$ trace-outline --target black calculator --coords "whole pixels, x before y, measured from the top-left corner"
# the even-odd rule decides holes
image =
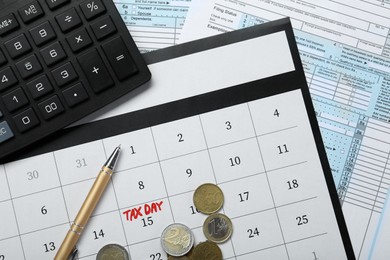
[[[0,12],[0,159],[21,149],[87,115],[143,84],[151,78],[150,72],[112,0],[21,0],[3,2]]]

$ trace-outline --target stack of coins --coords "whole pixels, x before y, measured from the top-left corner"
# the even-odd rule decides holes
[[[207,240],[207,241],[200,243],[193,248],[194,244],[194,235],[188,227],[180,223],[175,223],[166,227],[162,233],[161,238],[161,246],[168,255],[168,260],[180,259],[183,260],[222,260],[222,252],[217,243],[222,243],[226,241],[231,237],[233,229],[231,220],[225,215],[217,212],[222,208],[224,201],[224,196],[222,191],[217,185],[210,183],[206,183],[199,186],[195,191],[193,197],[194,204],[198,211],[209,216],[205,220],[203,226],[203,232]]]
[[[207,241],[199,244],[194,248],[193,259],[201,260],[205,259],[212,260],[222,260],[222,253],[217,244],[225,242],[231,237],[233,229],[231,220],[225,215],[217,212],[222,208],[224,201],[224,196],[222,190],[217,185],[210,183],[206,183],[199,186],[194,193],[193,200],[196,208],[201,212],[209,216],[205,220],[203,226],[203,232],[207,240]]]

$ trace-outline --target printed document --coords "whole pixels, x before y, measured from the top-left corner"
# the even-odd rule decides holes
[[[281,1],[259,0],[215,0],[199,3],[194,2],[188,14],[180,42],[186,41],[247,27],[287,16],[291,19],[306,77],[310,90],[334,179],[357,258],[367,259],[384,204],[390,181],[390,57],[390,17],[390,1],[364,0],[345,1],[339,0],[316,1],[312,0],[305,1],[295,0]],[[259,59],[259,64],[268,61]]]

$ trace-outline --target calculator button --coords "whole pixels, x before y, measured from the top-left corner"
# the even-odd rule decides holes
[[[4,44],[8,52],[12,58],[16,58],[30,51],[31,49],[31,47],[27,39],[24,34],[22,34],[8,41]]]
[[[123,80],[139,71],[126,47],[126,46],[120,36],[106,43],[102,46],[107,58],[109,61],[115,73],[119,80]]]
[[[116,32],[116,28],[114,24],[109,16],[106,17],[96,22],[95,22],[91,25],[92,31],[93,29],[94,34],[98,40],[102,39],[110,35],[115,32]]]
[[[44,13],[38,1],[35,1],[25,6],[18,10],[19,12],[19,14],[23,21],[26,23],[30,22],[38,18],[44,14]]]
[[[58,115],[64,111],[64,108],[62,104],[57,95],[55,95],[38,104],[39,109],[43,117],[47,120],[54,117]]]
[[[32,108],[30,108],[13,117],[13,119],[17,127],[20,132],[24,132],[38,125],[39,124],[39,120],[36,115]]]
[[[40,63],[34,53],[34,55],[29,56],[26,58],[16,63],[16,66],[23,79],[27,78],[41,71],[42,71],[42,67]]]
[[[3,96],[2,97],[4,103],[8,111],[12,112],[20,108],[29,103],[27,98],[22,89],[20,88],[18,88]]]
[[[54,89],[53,88],[49,80],[46,75],[43,75],[39,77],[29,82],[28,82],[26,86],[28,90],[33,98],[33,99],[37,99],[52,91]]]
[[[0,91],[1,91],[18,83],[18,81],[11,67],[8,67],[0,71]]]
[[[94,49],[82,55],[77,58],[92,88],[95,92],[99,92],[113,85],[114,83],[105,65],[96,49]]]
[[[7,122],[8,121],[2,121],[4,122],[0,122],[0,143],[1,143],[13,137],[14,135],[12,131]]]
[[[82,23],[80,18],[75,9],[76,8],[72,8],[56,16],[56,19],[60,27],[63,32],[66,32],[78,26]]]
[[[0,36],[2,36],[15,29],[19,27],[19,24],[16,19],[13,13],[11,13],[1,18],[0,19]]]
[[[99,0],[89,0],[80,4],[81,9],[84,15],[87,20],[90,20],[105,12],[106,11],[105,7],[101,1]]]
[[[46,0],[46,2],[48,6],[51,10],[53,10],[71,1],[69,0]]]
[[[30,33],[36,45],[39,46],[44,44],[57,37],[51,25],[48,21],[45,22],[29,30]]]
[[[73,66],[70,62],[68,62],[63,65],[51,71],[53,77],[57,85],[61,87],[77,79],[79,77],[78,76]]]
[[[81,83],[77,83],[77,84],[67,89],[62,92],[64,96],[66,103],[71,107],[72,107],[79,104],[88,99],[89,96],[88,95],[85,89]]]
[[[56,42],[46,47],[40,51],[41,55],[43,58],[46,64],[46,65],[50,66],[66,58],[67,56],[64,50],[59,42]]]
[[[7,61],[7,60],[2,51],[0,49],[0,65],[2,65],[6,63]]]
[[[88,33],[85,29],[83,29],[81,30],[76,32],[70,35],[70,36],[66,38],[69,45],[73,52],[77,52],[87,47],[92,44],[92,41]]]

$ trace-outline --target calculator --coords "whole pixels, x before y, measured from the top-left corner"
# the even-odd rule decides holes
[[[143,84],[151,78],[150,72],[112,0],[21,0],[3,2],[0,14],[0,159],[21,149],[85,116]]]

